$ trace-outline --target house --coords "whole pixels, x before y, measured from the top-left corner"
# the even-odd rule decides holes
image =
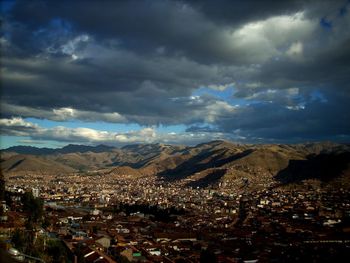
[[[98,251],[93,250],[87,247],[88,251],[85,251],[84,256],[84,262],[89,263],[116,263],[116,261],[115,261],[109,257]]]
[[[103,236],[97,239],[96,240],[95,242],[101,245],[103,248],[108,249],[110,247],[111,243],[111,238],[107,236]]]
[[[145,256],[144,258],[139,250],[138,250],[133,246],[127,246],[121,253],[120,251],[120,255],[125,257],[131,262],[135,261],[139,261],[145,259]]]

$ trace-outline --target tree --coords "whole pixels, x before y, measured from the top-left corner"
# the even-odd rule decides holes
[[[216,257],[214,253],[208,249],[204,250],[202,250],[200,256],[200,262],[203,263],[213,263],[217,262]]]
[[[51,224],[50,220],[46,217],[45,216],[43,223],[42,221],[42,226],[45,230],[46,229],[51,226]]]
[[[29,214],[28,217],[28,221],[35,223],[36,223],[41,220],[41,219],[43,215],[43,200],[39,198],[35,198],[31,192],[26,192],[22,197],[23,211],[27,212]]]
[[[4,200],[5,198],[5,182],[4,177],[1,171],[0,172],[0,201]]]
[[[67,251],[60,240],[49,240],[47,244],[47,252],[50,256],[52,258],[52,262],[56,263],[65,262],[68,257],[67,252]]]
[[[23,251],[25,246],[26,246],[27,241],[26,238],[25,233],[21,231],[18,229],[16,229],[13,234],[12,237],[11,242],[14,244],[15,248],[19,249],[19,250]]]

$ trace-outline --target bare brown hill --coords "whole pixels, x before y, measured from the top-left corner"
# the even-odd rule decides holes
[[[129,176],[133,177],[133,178],[142,176],[143,174],[139,169],[135,169],[128,166],[119,166],[121,167],[117,167],[110,169],[106,169],[104,172],[105,175],[108,175],[118,177],[129,177]]]
[[[75,169],[71,167],[62,164],[42,157],[27,155],[15,155],[1,162],[1,169],[4,174],[9,174],[13,173],[20,174],[32,173],[41,174],[65,174],[75,172]]]
[[[161,144],[145,144],[131,145],[119,148],[105,146],[89,147],[71,145],[57,150],[53,149],[51,154],[42,154],[39,149],[29,148],[31,152],[41,153],[39,155],[17,154],[14,148],[2,151],[1,160],[1,168],[4,173],[25,173],[29,171],[43,174],[56,173],[60,174],[77,171],[81,172],[96,171],[107,176],[120,176],[125,175],[137,177],[155,175],[169,181],[189,179],[192,185],[205,186],[222,181],[239,181],[243,178],[248,178],[252,183],[259,184],[274,181],[292,182],[309,178],[313,171],[329,170],[326,178],[339,177],[348,166],[350,149],[349,145],[332,143],[280,144],[257,145],[249,144],[238,144],[227,141],[214,141],[207,143],[203,143],[192,147]],[[315,173],[315,178],[325,178],[321,173]],[[25,152],[26,147],[19,147],[21,152]],[[325,155],[334,157],[323,159]],[[341,159],[341,165],[336,161]]]

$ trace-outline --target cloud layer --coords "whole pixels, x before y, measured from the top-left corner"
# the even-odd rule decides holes
[[[184,141],[200,137],[204,129],[208,139],[219,136],[229,138],[238,136],[253,141],[349,140],[350,132],[350,89],[349,85],[350,67],[350,18],[348,1],[227,1],[164,1],[49,1],[38,0],[30,1],[18,0],[2,16],[4,32],[0,39],[2,48],[1,69],[2,102],[1,109],[3,131],[21,136],[21,132],[13,122],[33,118],[57,121],[62,123],[61,127],[51,129],[28,127],[28,135],[33,138],[50,139],[61,141],[85,138],[87,134],[96,141],[107,141],[116,140],[117,132],[113,135],[102,132],[64,128],[64,122],[74,120],[126,124],[135,123],[145,127],[138,134],[158,125],[185,125],[188,129]],[[120,134],[117,141],[139,141],[142,135]],[[176,140],[156,133],[151,141]],[[205,88],[206,92],[197,93]]]
[[[174,133],[176,132],[158,133],[155,127],[149,127],[138,130],[133,130],[125,132],[112,132],[81,127],[75,128],[69,128],[62,126],[57,126],[49,128],[44,128],[30,122],[26,121],[21,118],[12,118],[10,119],[0,119],[0,130],[2,135],[15,136],[29,137],[31,140],[21,140],[18,142],[26,143],[29,141],[32,143],[39,141],[54,141],[74,143],[95,144],[109,144],[119,146],[137,143],[154,143],[187,144],[195,144],[217,139],[222,138],[225,136],[232,136],[229,134],[226,135],[218,132],[208,132],[204,131],[192,133],[193,132],[188,132]]]

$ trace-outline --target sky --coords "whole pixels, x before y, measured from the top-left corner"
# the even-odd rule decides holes
[[[119,146],[137,143],[195,144],[220,139],[243,143],[294,143],[316,141],[350,142],[350,0],[239,1],[232,0],[202,1],[133,0],[127,1],[98,0],[83,1],[6,0],[1,2],[0,66],[1,74],[0,148],[18,145],[45,147],[60,147],[70,143],[92,145],[103,144]]]

